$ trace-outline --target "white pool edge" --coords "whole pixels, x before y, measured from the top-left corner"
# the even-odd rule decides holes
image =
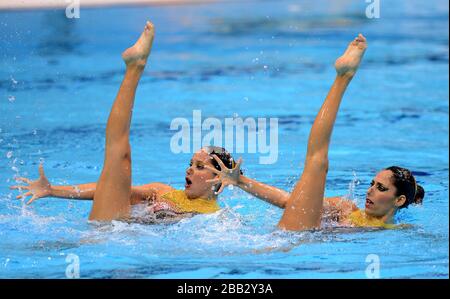
[[[189,4],[193,4],[213,2],[219,2],[216,0],[16,0],[0,1],[0,10],[23,10],[32,9],[65,8],[78,2],[81,8],[86,7],[115,6],[116,5],[166,5]]]

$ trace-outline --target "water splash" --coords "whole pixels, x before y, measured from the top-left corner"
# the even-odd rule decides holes
[[[360,185],[360,181],[355,171],[352,171],[352,173],[353,177],[348,186],[348,192],[346,196],[345,197],[350,200],[354,201],[357,206],[358,204],[358,199],[355,195],[355,191],[357,186]]]

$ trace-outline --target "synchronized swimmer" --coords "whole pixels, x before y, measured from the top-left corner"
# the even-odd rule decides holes
[[[424,196],[424,189],[417,184],[410,170],[396,166],[392,166],[379,171],[373,179],[366,193],[365,209],[361,210],[350,200],[340,197],[324,198],[325,185],[328,168],[328,151],[333,128],[339,107],[346,89],[357,71],[367,47],[366,38],[360,34],[350,43],[342,56],[335,61],[336,77],[317,115],[310,132],[303,172],[291,193],[246,177],[241,170],[242,158],[236,162],[226,150],[220,147],[208,146],[201,149],[193,155],[186,173],[184,190],[176,190],[171,186],[161,183],[151,183],[140,186],[131,186],[131,148],[129,140],[130,126],[136,90],[151,50],[154,37],[154,25],[147,21],[143,32],[135,44],[123,52],[122,57],[126,65],[125,75],[107,121],[104,165],[98,182],[71,186],[52,186],[44,174],[43,165],[39,166],[40,177],[34,181],[24,177],[16,179],[27,184],[22,186],[12,186],[11,189],[29,190],[16,198],[32,196],[28,204],[39,198],[48,197],[57,197],[73,199],[93,199],[93,205],[88,220],[105,221],[130,219],[131,207],[138,204],[154,213],[167,211],[180,217],[186,217],[195,214],[214,213],[220,209],[216,199],[226,186],[232,185],[285,210],[277,226],[281,229],[298,231],[320,228],[323,217],[330,217],[341,226],[390,228],[395,226],[394,217],[397,211],[414,203],[421,203]]]

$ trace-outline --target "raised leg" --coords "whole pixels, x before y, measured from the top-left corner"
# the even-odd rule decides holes
[[[107,221],[123,218],[128,216],[130,208],[131,188],[131,149],[129,141],[130,126],[136,89],[151,49],[154,35],[153,25],[148,21],[143,32],[135,44],[124,52],[122,56],[126,64],[126,72],[123,80],[113,105],[107,122],[106,133],[106,137],[105,156],[103,168],[98,182],[94,197],[93,206],[89,218],[90,220]]]
[[[305,165],[302,175],[291,194],[282,217],[278,225],[280,228],[290,230],[306,230],[320,227],[322,212],[326,178],[328,170],[328,150],[333,127],[342,98],[347,87],[354,75],[359,65],[367,46],[365,38],[361,34],[351,42],[344,54],[336,60],[335,66],[337,72],[337,76],[314,122],[309,136],[307,150]]]

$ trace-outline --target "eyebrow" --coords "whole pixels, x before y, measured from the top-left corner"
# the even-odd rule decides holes
[[[375,183],[387,189],[390,189],[388,187],[380,182],[373,180],[372,179],[372,183]]]

